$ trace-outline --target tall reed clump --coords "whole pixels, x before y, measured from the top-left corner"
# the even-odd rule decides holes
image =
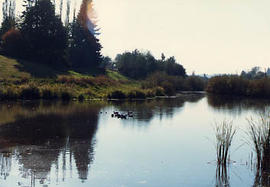
[[[259,119],[255,120],[251,118],[249,119],[248,120],[249,124],[249,128],[248,132],[247,132],[251,140],[251,142],[253,146],[257,156],[257,168],[260,169],[270,171],[270,165],[269,167],[270,159],[270,115],[261,115]]]
[[[220,123],[216,123],[214,127],[215,134],[216,140],[215,144],[216,148],[216,152],[217,160],[218,165],[222,165],[226,166],[227,162],[228,164],[229,157],[229,153],[232,142],[236,132],[236,128],[234,127],[232,122],[229,122],[225,120],[224,121]]]

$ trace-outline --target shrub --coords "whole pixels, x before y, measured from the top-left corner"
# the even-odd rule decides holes
[[[58,97],[56,93],[55,93],[49,89],[45,89],[43,90],[42,91],[42,98],[46,100],[55,99]]]
[[[138,90],[132,90],[134,91],[130,91],[127,95],[128,98],[131,99],[145,99],[146,98],[146,94],[142,91]]]
[[[151,98],[155,97],[156,95],[155,90],[148,90],[146,93],[146,97]]]
[[[12,88],[8,88],[5,90],[1,90],[0,93],[0,99],[3,100],[14,100],[18,99],[18,95],[19,97],[17,90],[18,89]]]
[[[137,100],[138,99],[145,99],[146,98],[146,94],[144,92],[137,90],[135,92]]]
[[[207,92],[216,94],[227,95],[245,96],[260,97],[270,97],[270,80],[269,78],[265,78],[257,80],[248,80],[242,77],[236,76],[231,76],[225,75],[227,76],[217,76],[210,79],[207,86]]]
[[[131,99],[135,99],[136,98],[136,94],[135,91],[130,91],[127,95],[128,98]]]
[[[36,99],[40,99],[41,95],[40,96],[40,92],[38,88],[33,86],[29,86],[31,87],[27,87],[22,89],[20,94],[20,98],[24,100]]]
[[[101,76],[97,76],[94,80],[95,84],[99,86],[100,86],[115,85],[116,83],[117,82],[113,80],[108,78],[109,77],[107,77],[103,75],[99,75]]]
[[[82,102],[86,99],[85,98],[81,93],[78,98],[79,101]]]
[[[191,76],[186,79],[187,84],[186,82],[187,89],[185,90],[194,91],[203,91],[205,89],[206,85],[206,81],[201,78],[202,77],[195,76]]]
[[[136,79],[143,79],[150,75],[150,74],[158,71],[162,71],[165,72],[170,75],[176,76],[180,76],[184,77],[186,76],[186,72],[183,66],[178,63],[174,57],[164,58],[160,60],[156,59],[155,58],[150,52],[143,53],[138,50],[135,50],[131,52],[126,52],[122,54],[118,54],[115,60],[118,69],[120,73],[131,78]]]
[[[176,76],[171,76],[163,72],[156,72],[152,74],[142,83],[142,88],[145,89],[150,88],[154,88],[158,86],[161,87],[168,89],[170,86],[170,91],[168,90],[166,91],[172,92],[169,94],[175,94],[176,91],[202,91],[205,89],[206,85],[206,80],[198,76],[192,76],[185,78],[186,77]],[[169,86],[168,87],[168,82],[171,85]]]
[[[162,86],[164,89],[165,94],[169,96],[175,95],[176,92],[175,89],[171,83],[167,81],[163,82],[162,81]]]
[[[125,99],[127,97],[126,94],[119,90],[115,90],[117,91],[114,91],[108,95],[108,98],[111,99]]]
[[[10,29],[9,31],[5,33],[2,37],[2,46],[3,50],[6,55],[11,56],[18,57],[22,55],[21,53],[23,46],[23,41],[22,36],[19,30],[14,29]]]
[[[62,101],[70,101],[72,98],[72,94],[67,91],[62,91],[61,96]]]
[[[161,87],[157,87],[155,90],[155,95],[158,96],[165,96],[165,92],[163,88]]]

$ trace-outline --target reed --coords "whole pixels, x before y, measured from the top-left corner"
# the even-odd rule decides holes
[[[248,132],[247,132],[250,138],[252,145],[254,148],[257,158],[257,168],[265,170],[270,170],[269,165],[267,168],[268,163],[270,163],[270,116],[263,114],[265,115],[260,115],[260,116],[256,121],[252,118],[248,119],[249,127]]]
[[[226,166],[228,162],[229,158],[230,148],[234,137],[236,133],[236,129],[231,121],[229,122],[225,120],[224,121],[220,123],[216,123],[214,127],[215,134],[216,140],[215,144],[216,148],[216,152],[217,160],[218,165],[222,165]]]

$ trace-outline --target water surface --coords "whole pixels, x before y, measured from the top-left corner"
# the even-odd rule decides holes
[[[42,187],[107,186],[222,186],[255,186],[256,171],[250,162],[251,158],[252,147],[246,143],[247,139],[245,132],[247,128],[247,118],[254,117],[267,110],[270,105],[268,101],[251,99],[207,97],[200,95],[192,95],[177,98],[130,102],[115,102],[95,101],[82,103],[22,102],[0,104],[0,187],[30,186]],[[232,120],[238,130],[232,146],[231,157],[233,163],[229,165],[226,176],[217,175],[216,169],[213,124],[220,122],[225,119]],[[131,110],[135,117],[124,120],[110,117],[114,111],[125,113]]]

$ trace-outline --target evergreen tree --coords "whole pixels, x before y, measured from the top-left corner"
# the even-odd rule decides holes
[[[55,15],[55,8],[50,0],[26,0],[25,3],[26,10],[23,13],[22,18],[21,29],[21,33],[25,42],[26,48],[24,52],[26,56],[25,57],[47,63],[53,63],[58,62],[63,59],[67,45],[67,33],[61,21],[60,17]]]
[[[1,37],[7,32],[11,29],[14,29],[16,24],[15,17],[15,12],[16,4],[15,0],[5,0],[2,5],[2,11],[3,17],[1,25],[0,34]]]
[[[97,32],[96,25],[93,19],[94,11],[93,7],[92,0],[83,0],[81,6],[79,13],[76,19],[74,19],[71,28],[71,61],[74,68],[84,69],[86,71],[98,69],[101,61],[102,61],[100,52],[101,50],[101,46],[98,39],[96,38]]]

